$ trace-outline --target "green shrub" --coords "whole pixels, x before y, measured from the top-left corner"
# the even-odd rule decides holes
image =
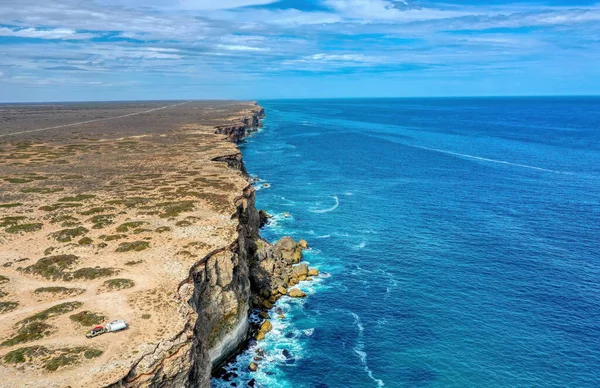
[[[43,225],[42,223],[25,223],[27,224],[14,225],[9,227],[5,229],[6,232],[15,234],[25,232],[25,233],[30,232],[34,232],[42,229]]]
[[[116,231],[120,233],[128,232],[131,230],[138,228],[143,225],[147,224],[147,222],[139,221],[135,221],[133,222],[127,222],[122,224],[116,228]]]
[[[31,322],[31,323],[23,325],[12,338],[6,340],[0,344],[0,346],[13,346],[18,344],[23,343],[34,341],[41,339],[49,335],[54,331],[54,327],[46,323],[42,322]]]
[[[116,290],[131,288],[135,286],[135,282],[133,280],[127,279],[111,279],[109,280],[108,280],[103,283],[104,285],[107,289]]]
[[[22,270],[24,273],[38,275],[50,279],[56,279],[63,278],[68,274],[65,270],[69,269],[77,263],[80,257],[73,255],[57,255],[55,256],[51,256],[40,259],[33,265],[26,267]]]
[[[117,270],[106,268],[95,268],[88,267],[82,268],[77,270],[72,273],[72,277],[75,279],[80,279],[93,280],[100,277],[106,277],[111,276],[119,272]]]
[[[149,243],[145,241],[137,241],[133,242],[126,242],[119,244],[119,246],[116,250],[116,252],[127,252],[134,251],[139,252],[137,251],[142,251],[149,248]]]
[[[83,326],[92,326],[97,325],[103,322],[105,318],[105,316],[88,311],[83,311],[79,313],[74,314],[69,317],[72,321],[77,323]]]
[[[53,306],[34,315],[29,317],[22,320],[21,323],[28,323],[36,321],[44,321],[54,317],[68,313],[77,309],[81,307],[83,303],[76,301],[72,302],[67,302],[63,303]]]
[[[76,237],[82,236],[86,234],[89,230],[81,226],[74,228],[68,229],[64,229],[50,234],[50,236],[59,242],[69,242]]]

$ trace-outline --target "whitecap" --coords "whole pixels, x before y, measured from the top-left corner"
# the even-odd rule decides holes
[[[324,209],[310,210],[310,212],[315,213],[326,213],[331,212],[335,210],[339,207],[340,204],[339,199],[337,196],[332,196],[332,198],[334,198],[336,202],[335,205],[329,208]]]
[[[360,243],[352,246],[352,249],[356,250],[360,250],[364,248],[366,245],[365,241]]]
[[[332,236],[329,234],[325,235],[315,237],[317,238],[322,239],[330,238]]]
[[[367,354],[364,348],[364,339],[363,341],[364,333],[364,326],[363,326],[359,316],[353,312],[351,312],[355,319],[355,324],[358,329],[358,340],[356,345],[353,350],[358,356],[365,371],[370,378],[376,383],[378,387],[382,387],[386,384],[380,379],[376,379],[372,371],[369,367],[367,361]]]
[[[305,335],[310,337],[311,336],[314,334],[314,328],[309,328],[311,329],[307,329],[303,330],[303,332]]]

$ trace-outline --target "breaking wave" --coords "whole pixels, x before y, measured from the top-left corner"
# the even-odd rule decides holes
[[[340,204],[339,199],[337,196],[332,196],[332,198],[334,198],[336,202],[336,204],[330,208],[317,210],[310,210],[310,212],[315,213],[326,213],[331,212],[335,210],[339,207]]]

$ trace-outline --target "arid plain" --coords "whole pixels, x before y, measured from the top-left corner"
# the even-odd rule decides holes
[[[0,387],[92,387],[108,385],[124,377],[143,354],[159,353],[165,341],[177,337],[181,342],[181,331],[195,316],[180,285],[193,264],[213,250],[227,245],[236,239],[235,199],[249,183],[242,173],[215,158],[240,155],[236,145],[215,132],[217,127],[246,125],[258,108],[253,102],[176,102],[31,104],[0,105]],[[124,318],[130,326],[127,330],[88,339],[85,335],[93,326]]]

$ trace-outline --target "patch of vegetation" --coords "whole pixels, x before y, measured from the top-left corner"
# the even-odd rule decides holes
[[[117,216],[113,214],[106,214],[102,215],[97,215],[89,219],[88,221],[94,223],[93,227],[91,228],[97,229],[101,229],[113,224],[114,222],[114,218]]]
[[[98,325],[104,321],[105,316],[88,311],[82,311],[82,312],[68,316],[72,321],[77,323],[83,326],[91,326]]]
[[[101,277],[106,277],[114,275],[118,273],[118,270],[107,268],[103,268],[97,267],[95,268],[88,267],[82,268],[77,270],[72,273],[72,278],[77,279],[81,279],[92,280]]]
[[[170,232],[171,230],[171,228],[167,226],[161,226],[163,227],[158,227],[155,231],[158,233]]]
[[[51,237],[60,242],[69,242],[73,239],[77,237],[85,235],[89,230],[85,228],[80,226],[75,228],[68,229],[64,229],[50,234],[50,238]]]
[[[149,243],[145,241],[136,241],[134,242],[126,242],[119,244],[119,246],[116,250],[116,252],[126,252],[135,251],[137,252],[142,251],[149,248]]]
[[[55,249],[54,247],[49,247],[44,250],[44,256],[47,256],[51,254]]]
[[[152,232],[152,230],[151,229],[143,228],[138,228],[133,231],[133,234],[139,234],[148,232]]]
[[[0,284],[7,283],[10,279],[8,277],[1,275],[0,276]]]
[[[87,246],[87,245],[91,245],[93,242],[93,240],[91,238],[87,237],[83,237],[78,241],[78,245]]]
[[[36,264],[26,267],[22,270],[24,273],[38,275],[50,279],[54,279],[63,278],[69,274],[65,270],[69,269],[77,263],[79,257],[72,255],[57,255],[43,258],[38,260]]]
[[[143,319],[150,319],[151,317],[151,315],[149,314],[144,314],[140,317]]]
[[[38,340],[52,334],[54,327],[46,323],[42,322],[31,322],[31,323],[23,325],[12,338],[8,339],[1,343],[0,342],[0,346],[13,346],[19,344]]]
[[[136,283],[132,280],[128,279],[111,279],[106,281],[102,284],[108,289],[113,290],[120,290],[134,287]]]
[[[128,222],[124,223],[117,227],[116,231],[122,233],[138,228],[143,225],[147,224],[147,222],[141,221],[134,221],[132,222]]]
[[[177,202],[166,202],[160,203],[155,206],[160,207],[164,210],[160,215],[161,218],[170,218],[179,216],[181,213],[193,211],[195,207],[195,201],[181,201]]]
[[[80,203],[61,203],[59,204],[47,205],[39,207],[38,209],[44,211],[54,211],[60,209],[74,208],[81,207],[84,205]]]
[[[127,266],[134,266],[140,264],[144,262],[143,260],[139,260],[135,261],[129,261],[124,264]]]
[[[178,221],[176,224],[176,226],[183,227],[187,227],[193,225],[192,222],[185,220],[181,220],[183,221]]]
[[[29,188],[25,188],[20,191],[23,193],[30,193],[47,194],[59,192],[64,191],[64,188],[60,187],[33,187]]]
[[[32,346],[14,350],[6,354],[3,358],[4,362],[8,364],[16,364],[23,363],[31,361],[37,357],[43,357],[51,353],[46,347],[40,346]]]
[[[77,309],[81,307],[84,304],[81,302],[76,301],[72,302],[67,302],[56,305],[24,319],[20,322],[25,324],[36,321],[45,321],[51,318],[68,313]]]
[[[8,353],[3,357],[3,361],[8,364],[20,364],[28,362],[32,362],[39,358],[43,363],[43,368],[52,372],[58,370],[59,368],[80,363],[84,359],[91,359],[96,358],[103,354],[103,351],[97,349],[86,347],[62,348],[52,350],[43,346],[32,346],[14,350]]]
[[[48,179],[47,177],[34,175],[29,175],[22,177],[8,178],[4,178],[4,180],[10,183],[14,184],[18,184],[29,183],[38,180],[44,180]]]
[[[94,207],[86,211],[80,212],[81,215],[92,215],[104,213],[108,211],[111,211],[116,209],[113,207]]]
[[[111,200],[104,202],[108,205],[120,205],[124,206],[128,208],[134,207],[145,204],[151,201],[151,199],[150,198],[138,197],[132,197],[130,198],[123,199],[117,200]]]
[[[50,294],[54,295],[59,294],[73,296],[82,294],[86,290],[78,288],[71,288],[56,286],[52,287],[41,287],[34,290],[34,294]]]
[[[75,226],[80,225],[80,223],[78,219],[72,216],[68,215],[60,215],[51,219],[50,223],[62,223],[61,226],[66,227],[71,227]]]
[[[11,208],[18,207],[24,205],[21,203],[6,203],[4,204],[0,204],[0,208]]]
[[[105,241],[113,241],[128,237],[124,234],[115,234],[113,235],[103,235],[99,236],[99,238]]]
[[[78,194],[80,195],[65,197],[58,199],[58,202],[78,202],[96,198],[96,195],[88,194]]]
[[[8,216],[10,217],[6,217],[0,218],[0,227],[7,227],[16,225],[20,222],[26,219],[26,217],[22,216]]]
[[[98,357],[103,354],[103,351],[97,349],[89,348],[91,349],[87,349],[84,353],[84,357],[87,359],[97,358]]]
[[[19,305],[19,303],[18,302],[8,301],[1,301],[0,304],[0,314],[2,314],[7,313],[16,309]]]
[[[42,223],[25,223],[27,224],[14,225],[9,227],[5,229],[6,232],[15,234],[19,233],[23,233],[34,232],[42,229],[43,225]]]

